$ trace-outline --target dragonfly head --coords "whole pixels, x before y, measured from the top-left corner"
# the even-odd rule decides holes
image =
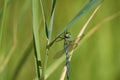
[[[65,36],[63,36],[67,39],[70,39],[71,37],[71,36],[70,32],[66,32]]]

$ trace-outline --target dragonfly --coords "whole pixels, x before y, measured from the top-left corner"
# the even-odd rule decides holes
[[[70,72],[69,59],[69,50],[70,52],[73,48],[73,45],[75,49],[78,45],[79,44],[74,42],[76,41],[74,40],[71,41],[71,33],[66,31],[67,32],[63,32],[65,33],[61,36],[63,37],[58,37],[61,39],[55,41],[57,42],[63,40],[64,40],[64,49],[61,50],[55,54],[54,58],[60,58],[58,57],[62,56],[63,53],[67,54],[66,55],[66,63],[67,71],[66,72],[67,80],[70,80]],[[82,35],[80,41],[84,36],[84,34]]]
[[[68,55],[69,50],[68,49],[71,43],[71,39],[70,41],[71,37],[71,34],[70,33],[66,31],[62,37],[61,36],[59,40],[56,41],[59,41],[64,40],[64,49],[55,54],[54,58],[59,58],[57,57],[61,56],[61,52],[62,54],[65,53],[66,55],[66,63],[67,71],[66,72],[67,80],[70,80],[70,76],[69,63],[69,53]]]
[[[73,48],[73,46],[76,46],[74,48],[76,48],[78,44],[73,42],[75,41],[73,40],[72,42],[71,39],[71,33],[67,31],[66,30],[63,34],[51,42],[52,43],[48,45],[47,48],[49,49],[54,43],[59,41],[64,40],[64,49],[61,50],[55,54],[54,59],[56,59],[60,57],[60,55],[61,57],[64,52],[66,55],[66,65],[67,71],[66,72],[67,80],[70,80],[70,73],[69,60],[69,50],[70,52]],[[83,34],[81,38],[83,38],[84,35]],[[81,40],[81,39],[80,38],[80,40]]]
[[[63,53],[66,53],[66,65],[67,69],[66,73],[67,77],[67,80],[70,80],[70,76],[69,63],[69,53],[67,53],[73,49],[73,45],[75,49],[76,48],[78,44],[74,42],[76,41],[72,40],[74,41],[71,41],[71,33],[66,30],[67,31],[63,31],[65,32],[63,33],[53,40],[50,44],[46,46],[47,49],[51,49],[50,48],[54,43],[59,41],[64,40],[64,49],[61,50],[55,54],[54,59],[56,58],[56,59],[60,57],[60,55],[61,57]],[[84,34],[83,34],[80,40],[83,38]],[[70,48],[71,48],[71,49],[70,50]]]
[[[64,37],[64,47],[66,55],[66,65],[67,69],[66,73],[67,77],[67,80],[70,80],[70,76],[69,65],[69,59],[68,50],[68,46],[70,43],[71,34],[70,33],[66,33]]]

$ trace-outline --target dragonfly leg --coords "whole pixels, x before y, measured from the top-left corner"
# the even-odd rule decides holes
[[[60,37],[55,41],[58,42],[64,39],[64,37]]]

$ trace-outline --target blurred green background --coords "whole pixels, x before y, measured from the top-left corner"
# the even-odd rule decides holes
[[[6,18],[4,30],[4,34],[2,38],[2,42],[0,45],[0,66],[1,68],[5,62],[8,58],[8,62],[5,67],[3,71],[0,67],[0,70],[3,72],[0,71],[0,80],[32,80],[34,79],[36,75],[35,64],[34,54],[32,40],[32,0],[8,0],[9,2],[7,8]],[[114,19],[104,23],[105,24],[101,25],[99,29],[92,35],[75,51],[72,59],[70,65],[70,74],[71,80],[120,80],[120,36],[119,38],[120,32],[120,16],[119,16]],[[56,5],[54,24],[52,38],[53,40],[56,36],[64,27],[76,14],[79,10],[83,7],[87,0],[57,0]],[[91,21],[88,28],[86,29],[85,34],[87,34],[94,26],[98,24],[105,19],[111,16],[120,12],[120,0],[104,0],[101,7]],[[39,5],[39,9],[40,37],[40,43],[41,51],[42,59],[45,53],[46,39],[43,24],[41,10],[40,6]],[[94,9],[90,11],[85,15],[74,25],[69,29],[72,35],[72,39],[75,39],[79,31]],[[53,58],[54,54],[58,51],[63,48],[63,42],[61,42],[53,45],[49,51],[48,66],[54,62],[55,61]],[[64,63],[46,80],[58,80],[61,74],[63,67],[65,63]],[[43,0],[44,4],[47,21],[48,23],[50,17],[49,17],[51,9],[51,0]],[[2,19],[3,13],[2,15],[5,0],[0,0],[0,24],[1,26]]]

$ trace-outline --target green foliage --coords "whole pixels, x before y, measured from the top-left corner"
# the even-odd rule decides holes
[[[101,4],[102,0],[88,0],[90,1],[78,0],[75,1],[71,0],[15,0],[0,0],[0,80],[37,80],[38,78],[50,80],[59,80],[62,73],[63,67],[65,64],[65,54],[57,60],[52,58],[56,53],[63,48],[62,41],[56,43],[56,39],[58,39],[67,29],[72,35],[72,39],[77,38],[78,32],[82,29],[83,25],[87,20],[96,7],[97,5]],[[103,2],[101,7],[91,21],[84,33],[85,35],[81,41],[73,55],[72,59],[70,63],[70,76],[71,80],[118,80],[120,79],[119,75],[120,71],[120,57],[119,52],[120,54],[119,46],[120,48],[120,39],[119,35],[120,33],[120,13],[119,9],[120,5],[120,1],[109,0]]]

